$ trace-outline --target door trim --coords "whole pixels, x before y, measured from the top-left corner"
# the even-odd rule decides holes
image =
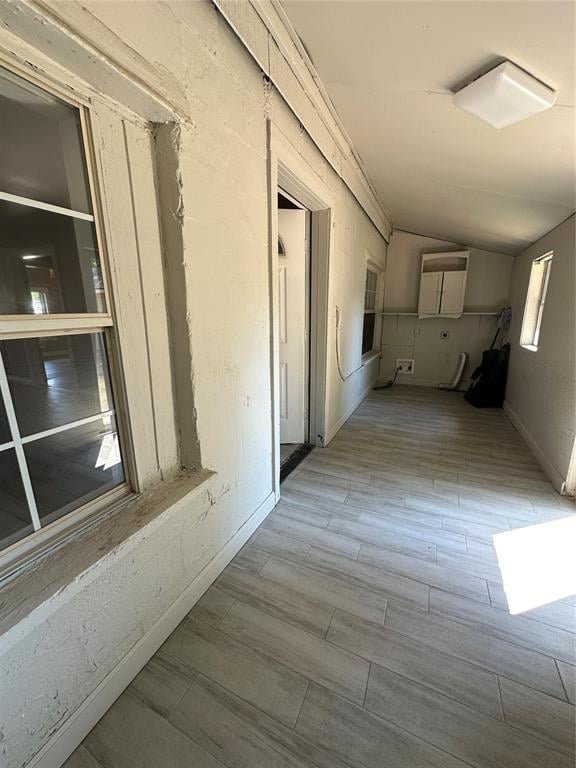
[[[280,496],[280,460],[279,343],[277,323],[278,315],[278,253],[277,195],[279,186],[311,212],[310,323],[310,380],[309,413],[310,442],[314,445],[323,446],[325,442],[325,428],[327,395],[327,341],[329,294],[329,269],[332,246],[331,229],[331,213],[333,206],[333,196],[329,189],[272,123],[267,120],[268,158],[269,266],[270,324],[270,370],[271,396],[272,488],[278,500]]]

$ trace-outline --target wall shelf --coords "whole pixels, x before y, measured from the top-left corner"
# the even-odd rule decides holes
[[[499,311],[486,311],[484,312],[463,312],[461,316],[497,316]],[[391,311],[387,312],[385,311],[377,314],[388,316],[418,316],[418,312],[399,312]],[[447,317],[442,315],[437,315],[438,319],[458,319],[456,318]]]

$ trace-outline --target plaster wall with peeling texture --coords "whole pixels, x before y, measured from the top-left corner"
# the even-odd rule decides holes
[[[24,766],[82,707],[210,563],[273,497],[272,414],[270,339],[267,119],[310,170],[329,189],[333,202],[333,243],[329,290],[326,431],[334,433],[377,378],[377,359],[342,382],[337,372],[335,352],[335,306],[342,312],[341,358],[345,373],[356,369],[360,360],[366,253],[384,265],[386,241],[360,204],[334,168],[350,162],[337,147],[320,151],[294,114],[294,104],[314,121],[311,107],[296,81],[280,96],[214,5],[208,2],[37,2],[37,4],[114,63],[114,67],[149,81],[182,116],[174,155],[168,157],[160,128],[158,144],[151,143],[158,179],[140,176],[142,183],[159,185],[159,211],[148,210],[149,218],[177,221],[180,242],[165,234],[166,301],[171,321],[171,369],[176,400],[176,426],[188,464],[196,460],[214,472],[203,492],[180,498],[131,536],[107,549],[102,538],[104,556],[82,569],[82,543],[66,577],[53,563],[54,583],[42,584],[42,598],[2,636],[2,761],[7,768]],[[178,185],[174,200],[165,191],[163,171]],[[147,143],[149,129],[132,127]],[[22,589],[41,589],[32,578]],[[117,120],[109,113],[101,122]]]

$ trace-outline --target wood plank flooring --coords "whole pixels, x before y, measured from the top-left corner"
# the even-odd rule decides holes
[[[557,495],[502,411],[473,409],[458,394],[401,386],[369,396],[326,450],[315,449],[282,486],[282,501],[67,762],[67,768],[497,768],[575,768],[576,713],[576,600],[573,596],[517,616],[509,614],[492,538],[494,534],[575,514],[574,504]]]

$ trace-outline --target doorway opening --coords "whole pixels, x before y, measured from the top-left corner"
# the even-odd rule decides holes
[[[278,234],[278,328],[279,350],[279,405],[280,427],[280,481],[284,480],[312,449],[310,438],[310,362],[311,246],[311,211],[279,187],[277,196]]]

